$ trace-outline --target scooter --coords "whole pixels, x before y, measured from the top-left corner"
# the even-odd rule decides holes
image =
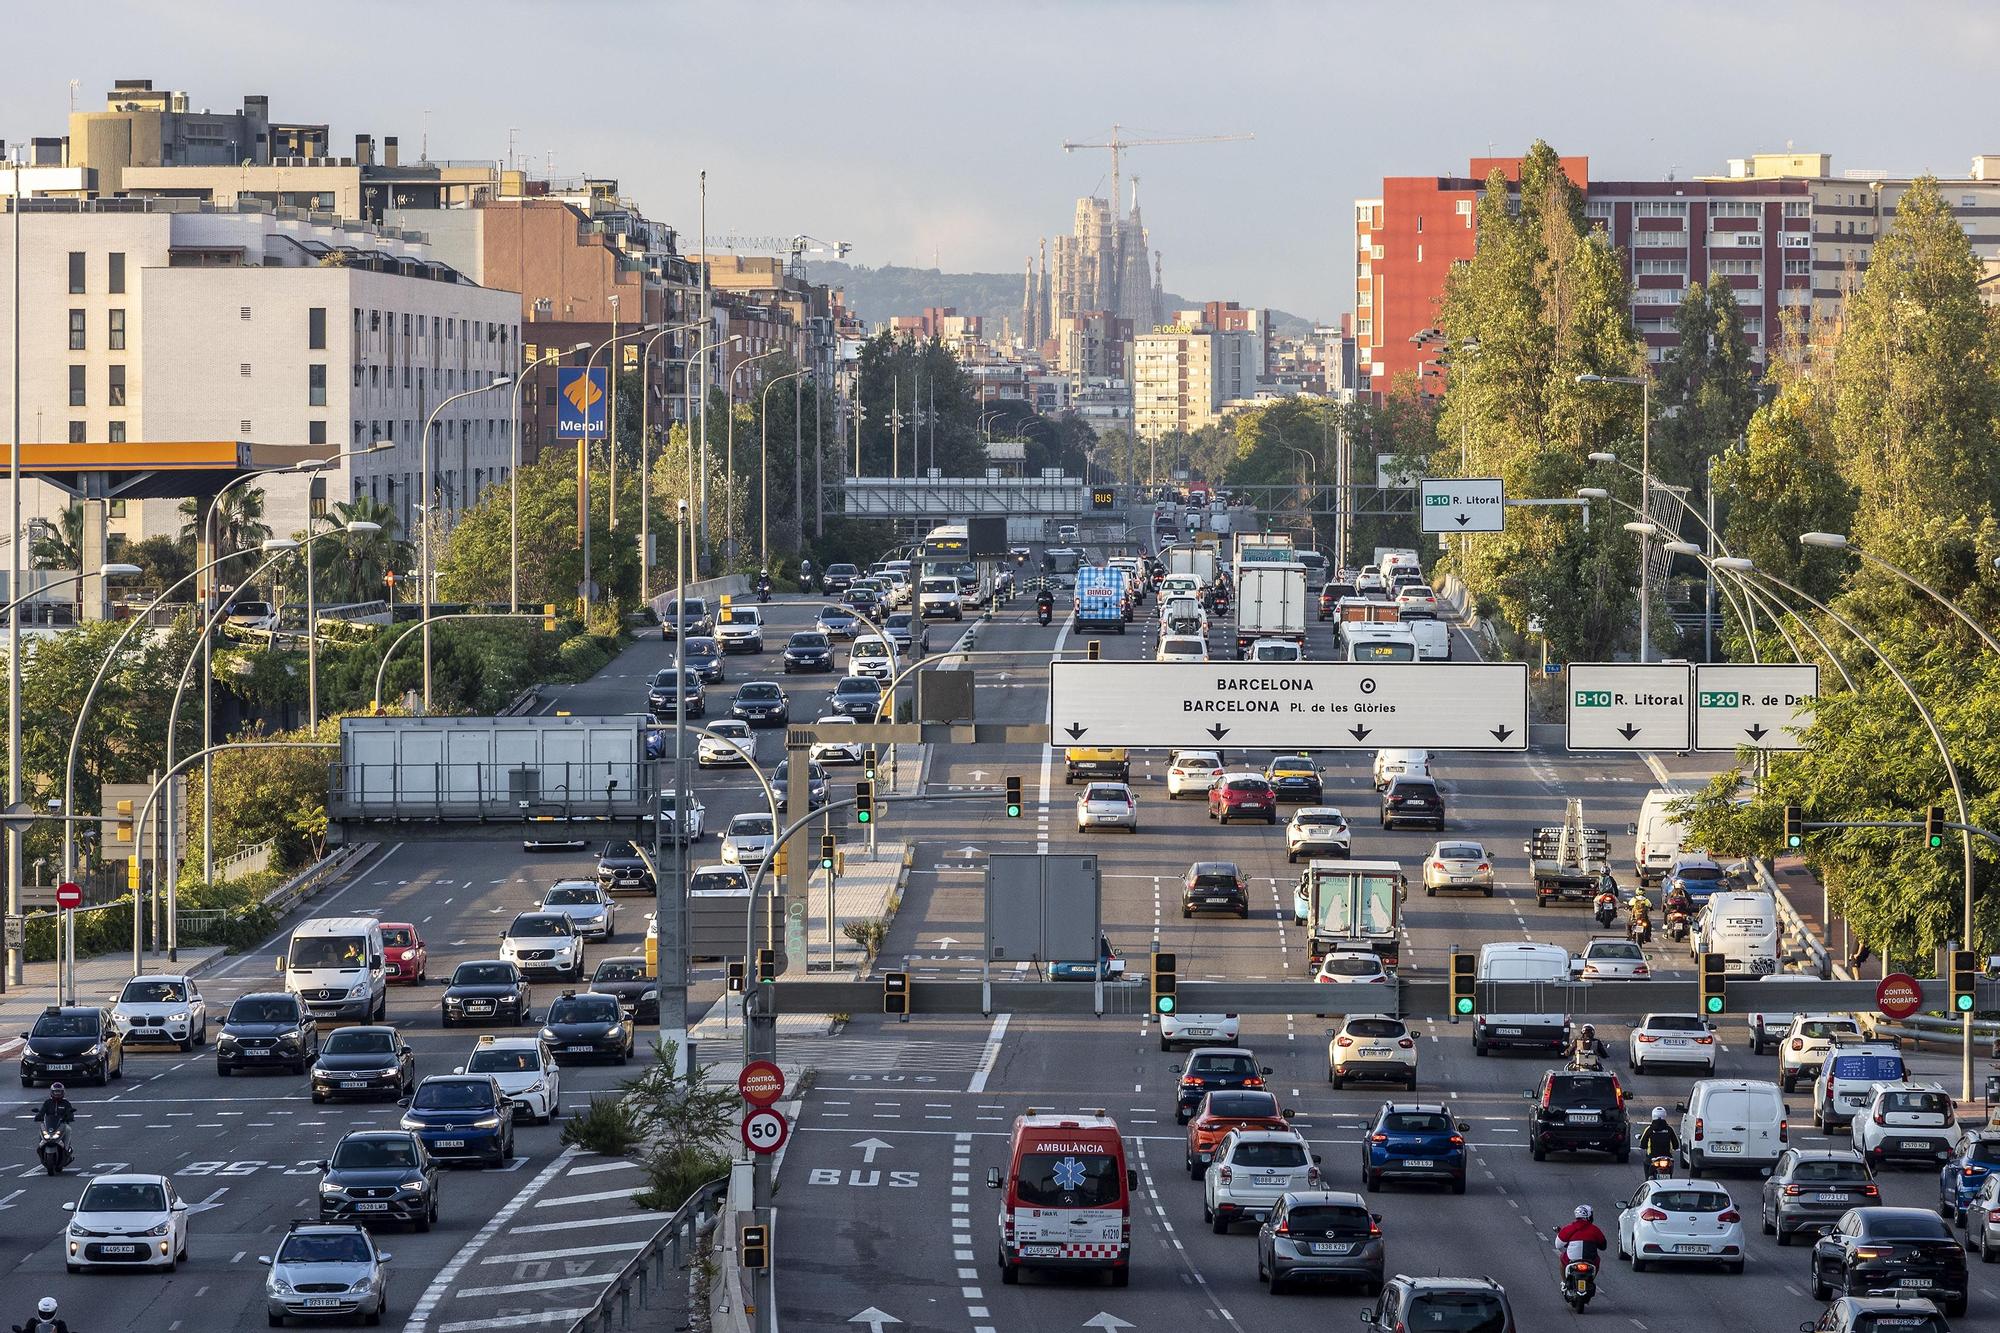
[[[1609,892],[1602,892],[1594,899],[1594,913],[1595,919],[1600,928],[1610,928],[1615,921],[1619,904],[1616,895]]]
[[[1565,1263],[1561,1281],[1563,1300],[1574,1313],[1582,1313],[1595,1294],[1598,1267],[1596,1263],[1586,1260],[1573,1260]]]
[[[1666,913],[1665,931],[1671,940],[1684,943],[1690,934],[1690,923],[1688,914],[1683,910],[1676,908],[1669,908]]]
[[[1673,1161],[1671,1154],[1658,1154],[1647,1159],[1644,1176],[1645,1181],[1663,1177],[1671,1177]]]
[[[44,1126],[37,1150],[38,1159],[48,1175],[53,1176],[61,1173],[74,1158],[63,1130],[56,1126]]]
[[[1627,933],[1628,940],[1642,946],[1649,944],[1652,931],[1650,918],[1643,915],[1633,915],[1628,922]]]
[[[1042,627],[1051,624],[1052,614],[1052,602],[1042,601],[1037,604],[1037,616],[1038,622]]]
[[[756,586],[757,600],[761,603],[768,603],[771,599],[772,588],[768,581],[760,581]]]

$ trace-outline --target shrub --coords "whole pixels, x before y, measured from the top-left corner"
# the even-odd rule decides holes
[[[727,1153],[713,1146],[683,1145],[673,1148],[664,1148],[647,1155],[641,1162],[648,1183],[633,1199],[644,1208],[670,1212],[678,1209],[699,1187],[725,1173],[729,1168],[730,1159]]]
[[[561,1138],[562,1144],[606,1156],[619,1157],[627,1155],[640,1145],[644,1137],[630,1105],[623,1096],[592,1096],[584,1113],[571,1116],[565,1123]]]
[[[863,949],[870,959],[879,953],[885,942],[889,929],[889,922],[879,917],[849,922],[842,930],[843,935]]]

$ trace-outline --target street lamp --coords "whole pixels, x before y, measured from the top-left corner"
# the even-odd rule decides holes
[[[583,431],[578,443],[578,524],[583,566],[580,592],[583,618],[587,628],[591,599],[590,489],[588,464],[590,413],[585,409]],[[597,345],[587,357],[584,380],[588,383],[597,355],[619,342],[657,332],[663,327],[663,322],[646,323],[626,332],[616,332],[616,312],[617,298],[612,298],[614,335]],[[611,427],[615,410],[618,377],[615,357],[607,368],[606,421],[605,437],[611,457],[615,459],[616,444]],[[615,462],[612,473],[614,487],[609,511],[615,518]]]
[[[465,390],[444,399],[429,413],[421,439],[419,510],[424,519],[420,537],[419,580],[422,603],[423,709],[427,716],[431,710],[432,661],[430,628],[435,589],[431,555],[432,514],[436,508],[432,492],[431,431],[439,415],[452,403],[513,384],[513,376],[499,376],[483,385]]]
[[[768,458],[768,395],[771,388],[788,379],[795,379],[808,373],[805,367],[774,377],[767,381],[760,396],[760,470],[762,474],[760,481],[760,569],[768,571],[770,567],[768,548],[768,494],[770,480]]]
[[[725,471],[727,484],[725,491],[725,565],[733,564],[735,549],[733,526],[734,476],[733,464],[734,448],[734,392],[738,373],[754,363],[782,353],[786,348],[778,347],[747,357],[730,368],[725,357],[724,361],[727,398],[727,417]]]
[[[662,337],[700,327],[700,321],[693,321],[661,329],[646,340],[642,346],[640,359],[642,372],[641,419],[639,462],[641,493],[641,518],[639,574],[640,603],[650,606],[649,575],[651,556],[650,512],[650,470],[647,459],[650,424],[650,377],[653,345]]]
[[[14,608],[56,587],[79,582],[92,576],[111,577],[137,577],[143,572],[138,566],[124,563],[105,563],[95,570],[65,576],[54,580],[0,607],[0,614],[10,613]]]
[[[308,714],[309,730],[316,731],[318,718],[317,699],[317,653],[316,580],[313,562],[313,544],[309,541],[305,544],[306,566],[306,609],[308,676]],[[326,459],[306,461],[296,465],[298,471],[315,476],[333,465],[350,458],[394,448],[394,440],[380,440],[362,449],[345,451]],[[357,534],[380,532],[380,524],[364,520],[354,520],[339,526],[346,532]],[[311,507],[312,499],[310,489],[308,495],[308,531],[312,520]]]
[[[1922,592],[1951,612],[1977,635],[1989,650],[2000,656],[2000,643],[1966,611],[1933,588],[1887,560],[1852,543],[1846,535],[1828,532],[1805,532],[1799,538],[1803,545],[1828,549],[1850,551],[1866,562],[1886,569],[1910,586]]]
[[[1739,603],[1726,584],[1719,586],[1745,633],[1753,662],[1760,662],[1754,617],[1747,613],[1746,607],[1759,604],[1753,591],[1746,586],[1743,590],[1747,602]],[[1636,514],[1640,512],[1636,507],[1612,495],[1605,488],[1585,487],[1576,489],[1575,494],[1582,499],[1616,504]],[[1690,543],[1675,541],[1662,541],[1662,549],[1672,553],[1697,555],[1711,575],[1716,566],[1699,548]],[[1667,535],[1654,524],[1628,523],[1625,530],[1637,532],[1644,537],[1661,537]],[[1792,640],[1779,624],[1779,631],[1790,644]],[[1773,613],[1774,621],[1782,619],[1780,615]],[[1651,531],[1640,532],[1642,525]],[[1793,643],[1794,655],[1799,655]]]
[[[522,464],[520,412],[522,392],[528,379],[537,368],[559,360],[565,355],[588,350],[590,344],[585,341],[546,354],[528,363],[515,380],[511,409],[510,430],[511,467],[509,480],[510,550],[510,612],[519,612],[519,557],[518,474]]]
[[[1749,605],[1762,607],[1790,650],[1795,661],[1805,662],[1805,656],[1783,622],[1787,615],[1798,622],[1840,675],[1851,692],[1855,686],[1844,665],[1809,620],[1779,601],[1734,567],[1725,568],[1699,546],[1690,542],[1674,541],[1664,543],[1662,548],[1671,553],[1690,556],[1701,562],[1712,578],[1715,572],[1735,573],[1737,589]],[[1741,625],[1750,626],[1727,581],[1716,584],[1728,600]],[[1747,635],[1753,662],[1762,662],[1753,631]]]
[[[1645,376],[1610,376],[1592,373],[1576,375],[1575,382],[1580,385],[1598,385],[1605,384],[1639,386],[1642,392],[1642,420],[1641,511],[1647,518],[1651,518],[1650,493],[1650,378]],[[1639,591],[1639,662],[1644,663],[1650,660],[1650,583],[1648,555],[1642,544],[1640,552]]]

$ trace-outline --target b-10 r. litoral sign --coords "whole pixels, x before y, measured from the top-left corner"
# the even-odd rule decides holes
[[[1420,502],[1421,530],[1426,533],[1479,532],[1499,532],[1503,530],[1505,510],[1504,484],[1501,478],[1449,478],[1445,479],[1425,479],[1420,482]]]
[[[1525,663],[1177,663],[1057,661],[1051,665],[1051,743],[1061,746],[1268,748],[1278,750],[1413,748],[1444,750],[1522,751],[1527,745],[1528,669]]]

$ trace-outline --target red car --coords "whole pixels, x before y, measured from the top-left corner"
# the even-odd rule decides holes
[[[1272,784],[1259,775],[1240,773],[1224,775],[1210,787],[1208,795],[1208,817],[1226,824],[1233,819],[1262,817],[1267,824],[1278,823],[1277,794]]]
[[[382,930],[387,977],[392,983],[421,984],[426,980],[427,948],[415,925],[408,923],[383,923]]]

